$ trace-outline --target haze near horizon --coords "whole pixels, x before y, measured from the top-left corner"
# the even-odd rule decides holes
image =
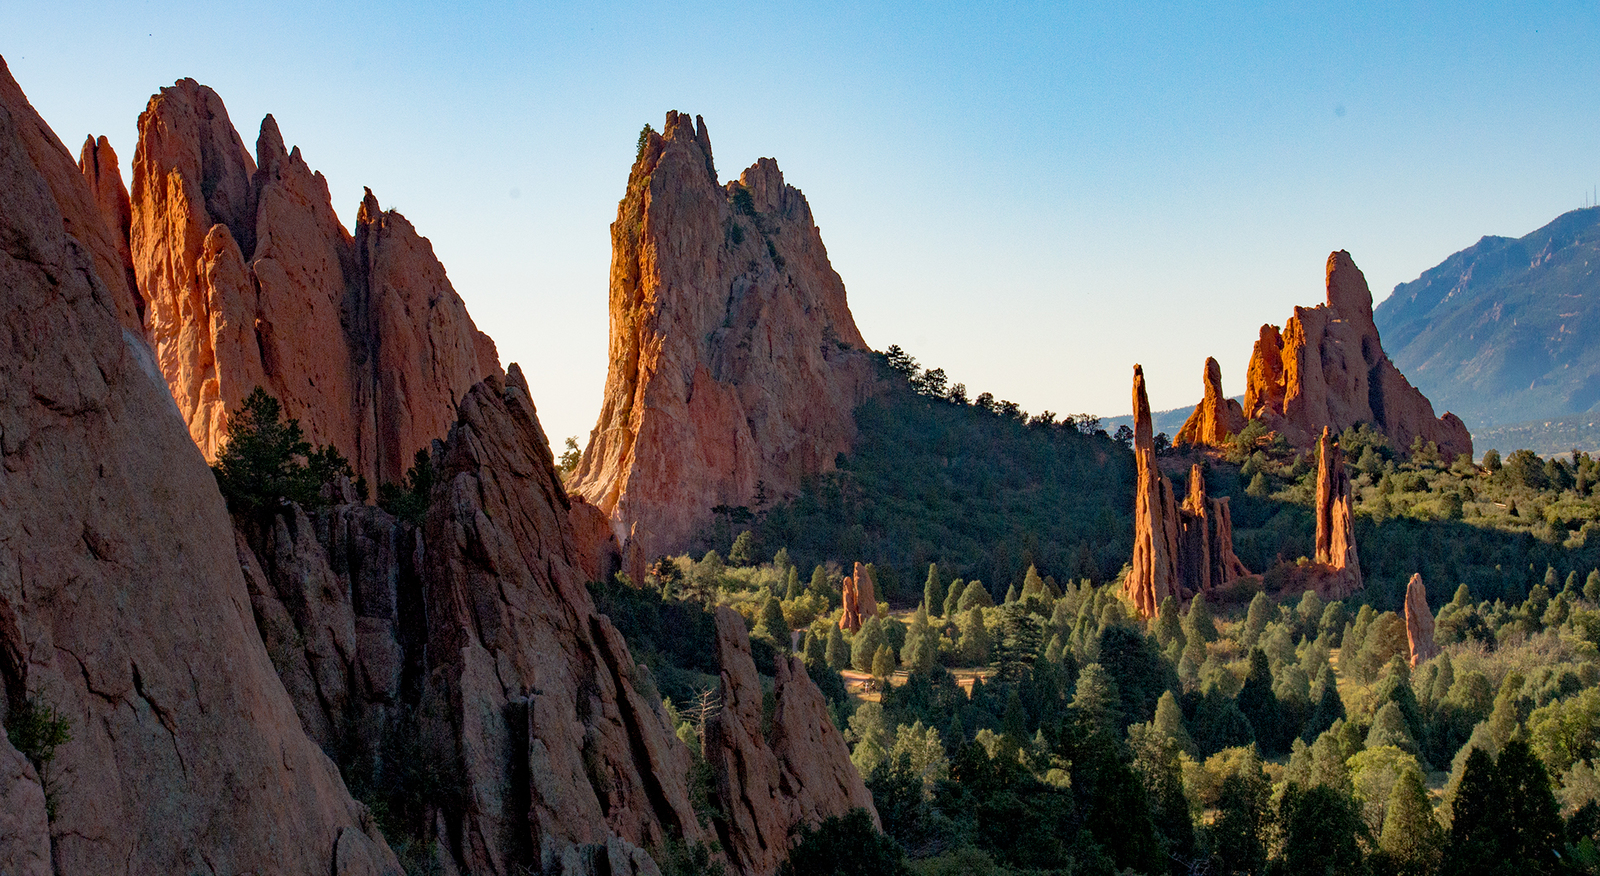
[[[1024,4],[1000,14],[940,4],[874,10],[832,3],[758,10],[728,3],[688,12],[619,3],[565,11],[518,4],[462,10],[418,5],[99,6],[69,10],[29,0],[0,9],[0,51],[35,106],[71,150],[87,135],[108,135],[129,178],[139,112],[156,89],[188,76],[216,88],[247,145],[267,112],[326,180],[348,226],[366,185],[428,237],[477,322],[526,373],[552,445],[593,428],[606,372],[608,237],[640,127],[675,109],[705,116],[723,180],[768,155],[808,197],[864,338],[878,350],[896,344],[969,386],[1037,410],[1125,415],[1132,363],[1144,363],[1154,409],[1194,403],[1205,356],[1220,360],[1226,392],[1239,393],[1256,328],[1321,300],[1323,264],[1330,250],[1349,249],[1378,299],[1487,233],[1517,237],[1584,203],[1600,176],[1599,10],[1579,3],[1500,11],[1369,8],[1337,16],[1268,6],[1202,11],[1142,4],[1105,12]]]

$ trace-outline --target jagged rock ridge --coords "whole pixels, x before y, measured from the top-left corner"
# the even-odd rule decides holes
[[[500,370],[493,342],[476,329],[428,244],[398,212],[383,211],[369,190],[361,205],[354,236],[341,225],[332,207],[325,179],[308,167],[297,148],[288,151],[270,114],[262,123],[253,160],[234,130],[220,98],[210,89],[186,78],[154,95],[139,119],[140,139],[133,159],[129,245],[148,337],[192,437],[209,461],[226,433],[227,414],[259,385],[280,400],[287,415],[301,420],[311,442],[336,446],[372,483],[400,480],[416,452],[447,431],[456,403],[475,382]]]
[[[1133,387],[1134,431],[1133,449],[1136,462],[1134,556],[1123,587],[1143,618],[1154,617],[1165,598],[1172,597],[1180,603],[1250,574],[1233,551],[1231,514],[1226,497],[1211,500],[1206,493],[1202,468],[1197,464],[1191,468],[1188,494],[1180,507],[1169,479],[1161,472],[1156,458],[1150,412],[1142,367],[1135,364]]]
[[[1310,308],[1298,307],[1283,329],[1264,324],[1250,361],[1243,411],[1248,418],[1261,420],[1297,447],[1309,448],[1325,426],[1338,432],[1364,421],[1382,432],[1402,450],[1409,450],[1415,437],[1434,442],[1447,458],[1472,451],[1471,437],[1459,418],[1448,412],[1436,419],[1430,402],[1408,382],[1384,352],[1373,317],[1371,293],[1364,276],[1345,250],[1330,254],[1326,271],[1327,303]]]
[[[41,777],[4,736],[0,736],[0,871],[27,874],[115,874],[194,872],[331,872],[374,875],[397,864],[327,757],[308,739],[258,637],[233,546],[232,526],[210,472],[187,436],[148,349],[127,318],[134,314],[114,247],[102,248],[104,228],[88,183],[0,64],[0,365],[0,667],[0,709],[8,714],[31,700],[52,705],[69,724],[72,739],[57,749],[47,777],[55,815],[48,819]]]
[[[716,178],[709,135],[703,122],[673,111],[660,134],[648,132],[632,169],[612,230],[609,364],[602,411],[573,481],[573,488],[609,516],[631,573],[641,575],[646,559],[685,548],[718,506],[755,510],[796,490],[803,477],[830,469],[855,438],[853,411],[872,391],[874,369],[803,194],[785,183],[776,163],[764,157],[724,187]]]

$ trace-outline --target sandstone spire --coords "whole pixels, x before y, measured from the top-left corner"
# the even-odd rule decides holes
[[[1315,561],[1326,566],[1331,574],[1319,589],[1324,597],[1330,599],[1343,599],[1361,590],[1363,582],[1358,560],[1354,536],[1351,481],[1345,468],[1342,452],[1334,441],[1330,429],[1324,426],[1318,445],[1319,459],[1316,500],[1316,538]]]
[[[1204,397],[1180,430],[1173,443],[1179,445],[1199,445],[1220,446],[1226,443],[1229,436],[1240,433],[1246,422],[1240,402],[1225,396],[1222,389],[1220,366],[1215,359],[1207,357],[1203,375]]]
[[[1250,362],[1243,414],[1248,418],[1260,419],[1298,447],[1309,447],[1324,426],[1339,432],[1362,421],[1371,424],[1403,450],[1409,449],[1415,437],[1434,442],[1447,458],[1472,451],[1471,437],[1462,421],[1450,412],[1436,419],[1430,402],[1404,378],[1384,353],[1372,315],[1372,296],[1363,274],[1345,250],[1330,254],[1326,270],[1326,303],[1312,308],[1297,307],[1281,334],[1274,326],[1263,326]]]
[[[428,244],[399,213],[382,211],[369,191],[352,236],[334,213],[325,179],[308,167],[297,148],[288,150],[272,116],[262,121],[253,160],[234,130],[221,100],[212,90],[187,78],[153,96],[141,117],[132,174],[130,247],[138,287],[148,304],[144,318],[163,373],[196,445],[212,460],[226,431],[226,414],[259,385],[281,400],[287,416],[298,418],[312,443],[335,445],[373,485],[401,479],[415,452],[443,435],[454,419],[455,403],[483,376],[501,373],[492,341],[476,329]]]
[[[844,578],[842,584],[843,611],[839,623],[840,628],[854,632],[859,630],[864,620],[877,615],[874,582],[870,573],[862,563],[855,562],[853,574]]]
[[[649,132],[642,145],[612,227],[613,257],[610,276],[610,362],[601,413],[571,486],[610,517],[631,574],[641,575],[646,558],[684,548],[719,506],[749,508],[791,494],[805,476],[828,470],[855,438],[854,409],[873,390],[874,370],[803,194],[785,183],[776,163],[764,157],[727,185],[718,184],[705,123],[673,111],[660,134]]]
[[[130,294],[138,317],[142,320],[146,302],[138,294],[129,241],[131,222],[131,209],[129,195],[122,178],[117,155],[105,136],[97,138],[87,137],[80,151],[78,166],[90,188],[110,231],[123,272],[123,282]]]
[[[1136,465],[1134,550],[1131,569],[1123,585],[1142,617],[1153,617],[1166,596],[1174,596],[1181,601],[1186,595],[1180,591],[1177,571],[1178,553],[1178,511],[1170,481],[1162,474],[1156,464],[1150,412],[1142,367],[1135,364],[1133,385],[1134,433],[1133,449]]]
[[[1209,498],[1206,491],[1203,468],[1196,462],[1191,467],[1186,498],[1179,509],[1180,533],[1179,574],[1183,590],[1191,594],[1205,593],[1251,574],[1234,552],[1229,497]]]
[[[1434,617],[1428,605],[1426,588],[1419,573],[1414,573],[1408,583],[1405,600],[1405,617],[1409,647],[1410,664],[1414,667],[1437,655],[1438,648],[1434,638]]]

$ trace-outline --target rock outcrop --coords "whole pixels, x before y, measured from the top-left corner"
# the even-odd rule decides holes
[[[1344,599],[1360,591],[1363,584],[1355,542],[1352,500],[1352,487],[1343,456],[1328,427],[1324,427],[1318,442],[1318,474],[1315,511],[1316,523],[1315,562],[1326,567],[1329,573],[1320,577],[1318,585],[1319,594],[1326,599]]]
[[[1247,422],[1240,402],[1226,396],[1222,390],[1220,366],[1214,358],[1207,357],[1203,375],[1204,397],[1173,440],[1175,445],[1194,445],[1223,446],[1230,436],[1238,434]]]
[[[80,150],[78,166],[88,184],[112,237],[118,259],[122,265],[123,282],[142,325],[145,303],[138,293],[129,240],[131,224],[131,204],[126,186],[121,175],[118,157],[106,137],[102,136],[97,139],[89,136]]]
[[[134,328],[114,247],[100,248],[106,227],[82,174],[4,74],[0,79],[0,390],[0,707],[8,714],[32,702],[53,707],[71,730],[43,776],[0,736],[0,866],[9,872],[79,874],[210,872],[378,872],[398,865],[327,757],[307,737],[256,631],[226,509],[211,474],[187,434],[147,347]]]
[[[829,718],[825,699],[797,658],[781,656],[777,659],[771,731],[763,733],[763,695],[743,619],[729,607],[718,607],[716,614],[721,682],[721,711],[706,724],[706,758],[717,778],[717,794],[726,818],[718,826],[719,838],[732,863],[743,873],[769,876],[788,855],[794,826],[814,825],[829,816],[844,814],[854,808],[866,809],[878,823],[871,796],[849,758],[847,746]]]
[[[1297,307],[1282,332],[1270,325],[1263,326],[1250,363],[1243,412],[1250,419],[1260,419],[1298,447],[1309,448],[1325,426],[1338,432],[1364,421],[1383,433],[1401,450],[1409,450],[1416,437],[1433,442],[1447,458],[1472,451],[1471,437],[1462,421],[1450,412],[1436,419],[1428,399],[1412,387],[1384,353],[1373,317],[1371,293],[1364,276],[1345,250],[1330,254],[1326,271],[1326,303],[1312,308]]]
[[[1410,665],[1415,667],[1438,654],[1438,647],[1434,639],[1435,628],[1434,617],[1428,604],[1426,588],[1419,573],[1414,573],[1408,582],[1404,609],[1409,648]]]
[[[674,111],[660,134],[646,133],[612,228],[609,365],[601,414],[572,482],[573,489],[608,515],[624,554],[624,564],[637,581],[649,559],[687,547],[718,506],[750,508],[793,494],[804,477],[828,470],[855,439],[854,409],[873,391],[875,368],[847,305],[844,285],[831,266],[808,204],[799,190],[786,184],[776,162],[763,158],[725,186],[717,181],[705,123]]]
[[[861,562],[855,562],[853,574],[845,577],[842,582],[842,596],[843,610],[839,622],[839,628],[853,632],[858,631],[865,619],[877,615],[877,605],[874,582],[868,569]]]
[[[139,120],[140,137],[132,168],[130,248],[137,286],[146,302],[145,322],[158,362],[195,442],[210,461],[226,433],[227,415],[258,385],[279,399],[287,416],[299,419],[312,443],[336,446],[372,484],[401,480],[416,452],[450,428],[457,403],[471,385],[500,369],[492,342],[475,327],[425,239],[398,213],[382,211],[369,190],[361,205],[354,236],[338,222],[323,176],[310,170],[297,149],[287,151],[274,118],[263,119],[253,160],[234,130],[219,96],[188,78],[154,95]]]
[[[1187,496],[1180,507],[1170,481],[1159,469],[1154,448],[1153,430],[1142,367],[1135,364],[1133,385],[1134,431],[1133,448],[1136,466],[1134,556],[1123,586],[1142,617],[1153,617],[1169,595],[1180,603],[1250,574],[1233,551],[1231,514],[1227,498],[1208,498],[1201,466],[1192,465]]]

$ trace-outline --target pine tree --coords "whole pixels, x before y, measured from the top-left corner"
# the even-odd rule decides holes
[[[749,566],[755,561],[754,554],[754,537],[748,529],[740,533],[733,542],[729,552],[728,562],[736,566]]]
[[[894,674],[896,667],[896,662],[894,653],[887,643],[879,646],[871,662],[871,673],[873,677],[881,682],[886,682]]]
[[[1162,736],[1173,741],[1179,749],[1192,755],[1196,753],[1195,745],[1183,721],[1182,712],[1172,691],[1168,690],[1163,693],[1158,701],[1153,723],[1155,731]]]
[[[929,622],[925,604],[914,613],[901,654],[902,661],[910,673],[928,672],[933,667],[937,653],[937,635]]]
[[[986,628],[982,607],[975,606],[968,609],[958,646],[963,663],[969,666],[985,666],[989,662],[992,645],[992,640]],[[973,582],[972,586],[979,586],[977,582]]]
[[[1120,717],[1122,706],[1121,697],[1115,681],[1099,663],[1088,663],[1080,672],[1074,697],[1070,706],[1092,725],[1113,734]]]
[[[1591,601],[1595,601],[1600,600],[1600,569],[1592,569],[1585,580],[1583,591],[1585,598]]]
[[[787,569],[784,593],[784,599],[787,601],[798,599],[802,594],[801,586],[798,577],[798,570],[794,567],[790,565]]]
[[[1256,740],[1263,750],[1271,754],[1278,753],[1282,745],[1282,737],[1279,704],[1272,690],[1272,676],[1266,654],[1259,648],[1252,648],[1249,656],[1250,670],[1237,698],[1238,706],[1252,726]]]
[[[825,661],[828,668],[834,671],[839,671],[849,667],[850,661],[850,651],[840,628],[835,625],[830,625],[828,636],[825,648]]]
[[[1216,625],[1207,601],[1203,597],[1192,600],[1190,608],[1183,620],[1182,631],[1190,643],[1208,643],[1216,641],[1218,637]]]
[[[782,612],[779,600],[770,596],[763,605],[757,632],[768,637],[781,652],[787,652],[791,641],[791,633]]]
[[[851,664],[854,669],[863,672],[872,672],[872,662],[876,655],[878,648],[886,644],[882,623],[875,615],[864,620],[860,629],[855,633],[851,645]]]
[[[959,610],[967,611],[975,607],[993,607],[994,603],[991,596],[980,580],[974,580],[967,584],[962,593],[959,603]]]
[[[1175,641],[1179,643],[1177,649],[1180,654],[1186,642],[1182,628],[1182,622],[1176,602],[1170,595],[1162,600],[1153,629],[1157,644],[1164,650],[1169,649]]]
[[[1241,646],[1247,649],[1255,647],[1266,625],[1272,620],[1275,610],[1273,604],[1264,593],[1258,592],[1250,602],[1241,636]]]
[[[1004,600],[1005,604],[1011,604],[1016,602],[1019,596],[1015,583],[1009,586]]]
[[[1034,565],[1030,564],[1025,574],[1020,598],[1044,598],[1047,594],[1045,584]]]
[[[823,566],[816,564],[809,580],[808,591],[819,595],[828,596],[831,589],[827,573]]]
[[[942,612],[946,594],[944,585],[941,580],[937,563],[930,563],[924,589],[924,607],[928,613]]]
[[[940,616],[949,619],[955,617],[959,607],[959,603],[965,588],[965,583],[963,579],[957,578],[950,585],[947,591],[943,607]]]
[[[1408,764],[1401,772],[1389,796],[1379,839],[1379,846],[1395,864],[1398,871],[1405,874],[1428,874],[1436,871],[1443,851],[1445,834],[1434,816],[1421,770]]]

